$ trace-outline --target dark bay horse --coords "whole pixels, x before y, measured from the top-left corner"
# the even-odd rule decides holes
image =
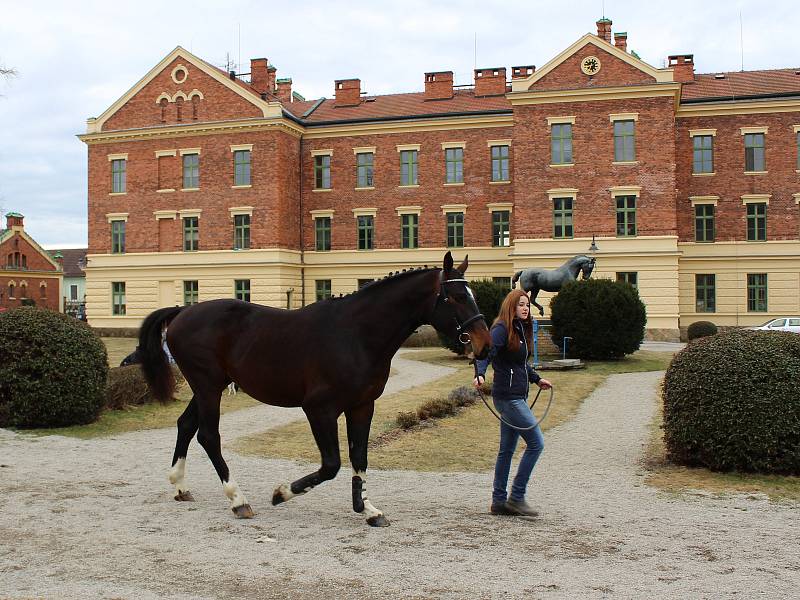
[[[404,341],[420,324],[430,324],[444,334],[471,344],[476,357],[485,357],[491,344],[488,328],[463,275],[468,266],[468,258],[455,270],[450,252],[444,256],[443,268],[409,270],[381,279],[344,298],[333,298],[295,310],[282,310],[230,299],[208,301],[191,306],[159,309],[148,316],[142,325],[139,344],[143,371],[155,398],[171,398],[173,379],[161,342],[161,331],[167,325],[167,345],[194,394],[178,423],[178,435],[169,479],[176,489],[175,500],[193,500],[184,478],[188,445],[195,434],[216,469],[236,517],[251,518],[254,513],[222,458],[219,428],[221,393],[231,381],[260,402],[283,407],[303,407],[321,455],[321,469],[288,484],[278,486],[271,501],[276,505],[335,477],[341,466],[337,422],[338,416],[345,413],[352,473],[352,499],[354,512],[364,513],[370,526],[386,526],[388,521],[366,496],[367,442],[376,399],[382,394],[389,375],[391,359]]]
[[[551,292],[558,292],[564,284],[577,278],[580,271],[584,279],[588,279],[593,271],[596,259],[583,255],[578,255],[569,260],[555,270],[547,270],[539,268],[532,268],[519,271],[513,276],[512,288],[519,279],[523,290],[530,293],[531,303],[539,309],[540,315],[544,315],[543,307],[536,302],[536,298],[540,290]]]

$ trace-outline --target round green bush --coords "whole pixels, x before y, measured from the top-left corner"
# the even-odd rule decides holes
[[[687,337],[688,341],[708,336],[715,335],[718,333],[718,328],[713,322],[707,321],[697,321],[690,324],[687,331]]]
[[[510,290],[507,286],[490,280],[477,280],[469,282],[470,289],[473,291],[477,305],[480,311],[484,316],[489,328],[499,313],[499,311],[503,300]],[[458,355],[462,355],[466,353],[465,346],[459,342],[439,333],[438,335],[442,346],[450,350]]]
[[[65,426],[88,423],[94,420],[103,406],[108,369],[106,349],[103,343],[86,324],[62,314],[36,307],[21,307],[0,314],[0,426],[25,428]]]
[[[636,288],[626,283],[601,278],[568,282],[550,302],[552,341],[563,351],[564,337],[573,338],[567,341],[567,354],[572,357],[600,360],[618,359],[639,349],[645,333],[646,311]]]
[[[800,395],[796,392],[800,373],[800,335],[794,333],[738,330],[696,340],[676,355],[666,373],[663,385],[665,443],[669,459],[680,464],[705,467],[719,471],[741,471],[800,475]]]

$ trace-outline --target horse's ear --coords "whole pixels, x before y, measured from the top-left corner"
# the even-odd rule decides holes
[[[452,255],[449,250],[444,257],[443,265],[443,269],[445,273],[449,272],[453,267],[454,262],[453,261]]]
[[[465,258],[459,266],[458,271],[462,273],[462,275],[465,273],[468,267],[468,255],[466,255]]]

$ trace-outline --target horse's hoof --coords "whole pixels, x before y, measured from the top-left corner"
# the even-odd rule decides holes
[[[383,514],[367,518],[367,521],[368,524],[373,527],[389,527],[390,523]]]
[[[252,518],[256,515],[249,504],[244,504],[236,507],[232,507],[232,511],[236,517],[242,519],[247,519]]]
[[[286,501],[286,500],[283,495],[280,488],[278,488],[274,491],[272,499],[272,504],[273,506],[277,505]]]
[[[187,491],[181,491],[177,493],[174,498],[176,501],[191,502],[196,501],[190,491],[186,490]]]

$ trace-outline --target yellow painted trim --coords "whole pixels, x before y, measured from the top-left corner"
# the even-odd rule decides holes
[[[168,101],[168,102],[172,102],[172,98],[171,97],[168,93],[164,92],[163,92],[155,99],[155,104],[159,105],[160,104],[162,99],[164,99]]]
[[[460,142],[442,142],[440,147],[444,150],[451,149],[457,149],[459,148],[464,149],[466,144],[465,140]]]
[[[577,116],[571,116],[547,117],[547,123],[549,127],[555,124],[574,124]]]
[[[420,206],[399,206],[395,208],[395,210],[398,216],[406,214],[414,214],[418,215],[421,213],[422,207]]]
[[[800,193],[794,193],[793,195],[796,204],[800,204]]]
[[[554,188],[546,191],[547,195],[551,199],[555,197],[572,197],[574,200],[579,190],[578,188]]]
[[[509,114],[493,115],[484,115],[457,117],[449,117],[445,116],[441,118],[381,122],[383,123],[363,123],[336,125],[320,127],[309,127],[303,138],[310,139],[337,137],[350,137],[363,135],[382,134],[415,133],[419,131],[439,131],[499,127],[511,127],[515,124],[509,107]]]
[[[609,115],[610,122],[621,121],[630,121],[628,120],[638,121],[638,113],[615,113]]]
[[[619,166],[623,166],[638,165],[640,161],[614,161],[613,160],[612,165]]]
[[[332,218],[335,211],[332,209],[322,209],[318,210],[314,210],[310,211],[310,213],[314,219],[320,217],[328,217]]]
[[[560,163],[558,164],[549,164],[548,166],[552,168],[557,168],[574,167],[576,163]]]
[[[800,125],[793,125],[793,133],[798,134],[796,133],[800,133]]]
[[[370,147],[354,147],[353,149],[354,155],[361,154],[374,154],[376,153],[376,149],[375,145]]]
[[[177,211],[181,218],[188,217],[196,217],[201,218],[202,209],[184,209]]]
[[[743,174],[746,175],[761,175],[768,174],[768,171],[744,171]]]
[[[702,136],[716,136],[717,130],[718,129],[712,128],[708,129],[689,129],[689,137]]]
[[[353,189],[356,191],[368,191],[377,189],[374,187],[376,186],[369,186],[365,187],[357,187]]]
[[[115,154],[108,154],[107,157],[108,161],[121,160],[127,160],[128,158],[128,153],[119,153]]]
[[[512,93],[526,91],[534,84],[588,44],[593,45],[652,77],[658,82],[673,82],[673,69],[657,69],[625,52],[595,35],[587,33],[580,38],[528,77],[512,80]]]
[[[162,189],[156,190],[157,193],[168,193],[177,191],[173,188],[166,188]]]
[[[512,214],[513,210],[513,202],[498,202],[496,203],[487,203],[487,208],[489,213],[500,211],[507,211]]]
[[[501,180],[497,181],[490,181],[489,184],[492,185],[503,185],[510,184],[513,182],[510,180]]]
[[[159,150],[155,151],[155,156],[156,158],[163,157],[175,157],[177,153],[176,149],[171,149],[169,150]]]
[[[407,185],[399,185],[396,187],[401,188],[418,188],[421,186],[418,184],[409,184]]]
[[[185,192],[195,192],[200,191],[200,188],[198,187],[194,188],[181,188],[180,191]]]
[[[638,86],[597,88],[585,88],[566,90],[551,90],[535,92],[513,92],[505,95],[513,106],[559,103],[584,102],[660,97],[673,97],[675,106],[678,106],[680,95],[680,83],[657,83]]]
[[[230,150],[232,153],[238,151],[251,151],[252,153],[253,145],[254,144],[239,144],[237,145],[230,145]]]
[[[622,195],[632,195],[640,196],[641,186],[615,186],[608,188],[611,193],[611,196],[614,197]]]
[[[445,205],[441,205],[442,213],[445,214],[455,212],[466,213],[467,209],[467,204],[447,204]]]
[[[694,177],[706,177],[715,176],[716,174],[715,172],[711,172],[709,173],[692,173],[693,178]]]
[[[487,147],[502,146],[508,146],[510,147],[512,143],[512,139],[500,139],[496,140],[487,140]]]
[[[311,150],[311,155],[312,157],[321,156],[332,156],[333,154],[333,149],[319,149],[315,150]]]
[[[113,193],[109,193],[108,196],[122,196],[127,195],[127,192],[111,192]]]
[[[198,97],[202,100],[204,99],[204,96],[201,91],[195,88],[188,95],[188,100],[191,101],[193,97],[197,96]]]
[[[767,135],[768,131],[768,126],[755,126],[751,127],[741,127],[740,130],[741,135],[762,133]]]
[[[397,152],[410,151],[415,151],[419,152],[422,144],[398,144],[396,146]]]
[[[314,188],[310,191],[312,191],[312,193],[331,192],[333,191],[332,188]]]
[[[768,205],[772,194],[746,194],[741,196],[742,204],[744,205],[754,203],[764,203]]]
[[[179,85],[183,83],[188,79],[189,73],[187,68],[180,62],[171,72],[171,77],[174,83],[179,84]],[[176,76],[177,72],[182,70],[184,73],[183,79],[179,80]]]
[[[451,183],[444,183],[443,186],[446,187],[460,187],[465,185],[465,183],[463,182],[455,182]]]
[[[242,206],[240,207],[232,207],[228,209],[231,217],[238,215],[245,215],[252,216],[253,210],[253,206]]]
[[[177,91],[171,98],[171,102],[176,102],[179,97],[185,101],[188,101],[188,97],[185,93],[181,91]]]
[[[193,155],[195,154],[200,155],[201,153],[201,148],[186,148],[182,149],[179,149],[179,154],[182,156],[189,155]]]
[[[689,198],[692,207],[699,205],[713,204],[715,206],[719,205],[718,204],[719,197],[714,195],[710,195],[708,196],[690,196]]]
[[[253,185],[249,184],[245,184],[247,185],[233,185],[232,184],[231,189],[251,189]]]
[[[361,216],[375,216],[378,209],[374,207],[368,208],[356,208],[352,209],[353,214],[354,218]]]
[[[175,219],[177,215],[177,211],[173,210],[160,210],[158,211],[154,211],[153,214],[157,220],[164,219]]]
[[[121,213],[108,213],[105,215],[109,223],[116,221],[123,221],[127,222],[130,213],[125,212],[125,213],[119,212]]]

